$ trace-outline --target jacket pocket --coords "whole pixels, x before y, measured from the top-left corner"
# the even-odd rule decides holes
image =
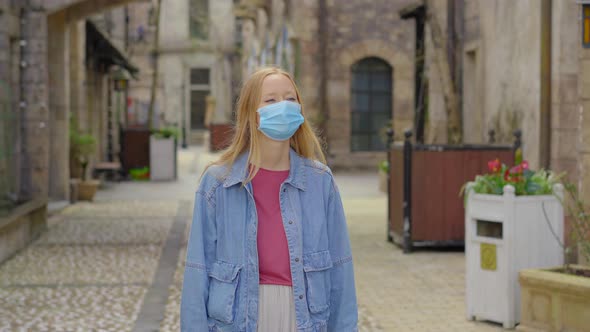
[[[209,272],[209,291],[207,305],[208,316],[216,320],[229,324],[233,323],[234,317],[234,305],[238,281],[239,280],[238,275],[242,267],[228,263],[217,261],[212,266]]]
[[[303,255],[303,265],[306,283],[306,290],[309,310],[313,313],[319,313],[324,311],[329,308],[330,288],[330,270],[333,266],[329,251],[323,251],[314,253]]]

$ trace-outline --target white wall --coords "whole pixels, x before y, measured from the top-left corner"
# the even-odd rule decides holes
[[[213,119],[213,123],[226,123],[230,121],[232,103],[231,96],[231,73],[229,59],[229,55],[233,50],[234,38],[233,0],[209,0],[209,40],[204,41],[191,39],[189,29],[189,0],[164,0],[161,21],[161,37],[162,53],[160,67],[165,92],[164,109],[166,121],[180,125],[183,111],[188,128],[190,128],[190,68],[210,68],[210,80],[211,92],[216,101],[216,109]]]
[[[540,26],[541,18],[540,1],[532,0],[509,1],[511,0],[487,1],[480,0],[480,16],[484,70],[483,77],[486,97],[484,102],[486,131],[491,129],[497,118],[501,119],[499,128],[508,135],[512,128],[508,125],[513,115],[521,117],[519,126],[523,129],[524,157],[531,163],[531,167],[538,168],[539,164],[540,92]]]
[[[463,53],[464,95],[463,123],[465,143],[486,143],[489,129],[495,129],[497,142],[511,144],[514,140],[511,132],[517,127],[523,130],[524,157],[531,163],[531,167],[538,168],[540,155],[539,139],[540,133],[540,78],[541,2],[536,0],[521,0],[517,1],[505,0],[488,1],[484,0],[467,0],[466,5],[465,33],[466,37]]]

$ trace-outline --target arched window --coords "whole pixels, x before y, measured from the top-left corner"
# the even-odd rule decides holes
[[[392,67],[384,61],[375,57],[370,57],[361,60],[352,65],[351,70],[351,151],[380,151],[385,149],[385,144],[380,135],[380,131],[392,117],[392,95],[393,91],[392,80]]]

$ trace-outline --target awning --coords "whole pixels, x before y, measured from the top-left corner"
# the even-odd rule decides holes
[[[129,72],[129,74],[135,78],[139,70],[137,67],[130,63],[124,52],[111,42],[107,36],[91,21],[87,20],[86,23],[86,58],[92,63],[106,69],[111,66],[115,65],[119,66]]]

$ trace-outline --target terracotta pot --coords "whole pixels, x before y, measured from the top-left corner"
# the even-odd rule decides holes
[[[74,204],[75,203],[78,201],[79,194],[78,193],[79,189],[79,185],[81,181],[79,178],[73,178],[75,179],[70,179],[70,203]]]
[[[85,181],[81,181],[78,185],[78,199],[80,200],[89,201],[93,201],[93,199],[98,188],[100,184],[100,181],[96,180],[89,180]]]

